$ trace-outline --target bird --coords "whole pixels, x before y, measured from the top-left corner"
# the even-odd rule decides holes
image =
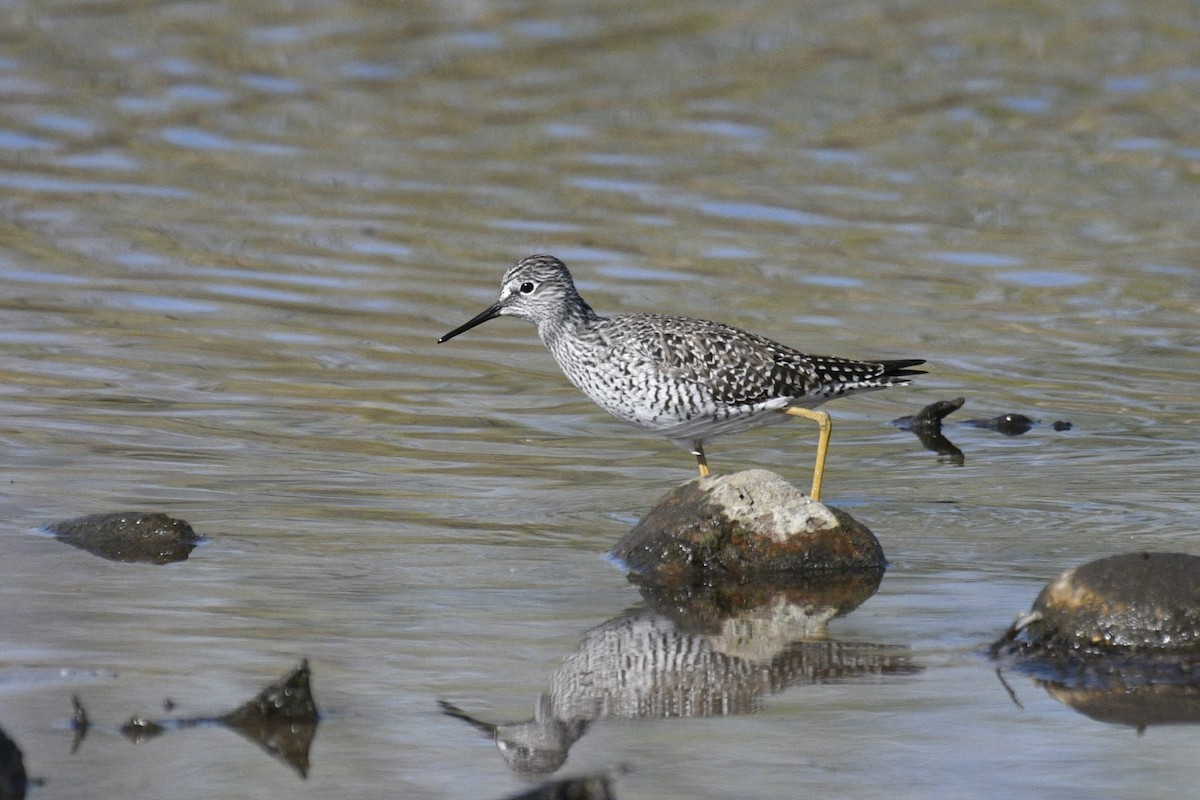
[[[441,344],[496,317],[515,316],[531,323],[567,378],[596,404],[619,419],[664,436],[696,457],[700,476],[710,475],[703,444],[713,438],[785,420],[789,416],[805,418],[817,423],[819,432],[810,498],[819,501],[832,424],[828,413],[813,408],[833,398],[910,383],[924,359],[862,361],[805,353],[756,334],[711,320],[653,313],[597,314],[578,292],[565,262],[551,255],[537,254],[522,258],[503,274],[498,301],[437,340]]]

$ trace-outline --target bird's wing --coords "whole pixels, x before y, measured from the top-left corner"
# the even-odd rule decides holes
[[[612,343],[615,357],[635,358],[651,364],[668,379],[688,381],[698,386],[720,404],[747,405],[784,397],[797,398],[815,391],[820,385],[809,357],[763,337],[713,321],[656,315],[638,315],[625,321],[625,335]]]

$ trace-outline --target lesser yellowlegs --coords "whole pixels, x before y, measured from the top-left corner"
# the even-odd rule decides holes
[[[710,438],[784,420],[786,414],[814,420],[820,428],[811,497],[819,500],[831,427],[829,414],[811,409],[832,398],[909,383],[908,376],[924,372],[910,368],[925,363],[919,359],[864,361],[806,354],[760,336],[709,320],[644,313],[600,317],[580,296],[564,263],[551,255],[533,255],[522,259],[505,272],[498,301],[437,341],[444,342],[484,322],[508,314],[536,324],[540,337],[567,377],[593,401],[619,419],[661,434],[696,456],[701,476],[709,474],[702,443]]]

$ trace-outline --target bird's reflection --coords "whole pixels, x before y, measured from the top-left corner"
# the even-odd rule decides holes
[[[906,647],[835,641],[823,637],[828,620],[860,604],[879,586],[878,572],[785,589],[698,587],[694,590],[641,587],[649,607],[631,610],[586,632],[580,644],[550,677],[548,690],[537,699],[531,719],[499,723],[483,721],[450,702],[441,701],[442,712],[491,736],[510,768],[521,773],[544,774],[557,770],[566,760],[570,748],[596,720],[724,716],[757,711],[765,697],[797,685],[874,679],[917,672]]]

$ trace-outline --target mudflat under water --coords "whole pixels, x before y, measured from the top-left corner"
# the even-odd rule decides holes
[[[1194,3],[763,3],[734,4],[248,3],[8,3],[0,17],[0,438],[0,725],[23,749],[35,797],[503,798],[543,778],[618,768],[619,798],[1188,797],[1200,779],[1195,726],[1133,728],[1090,719],[1018,676],[1015,706],[981,652],[1061,569],[1137,548],[1198,551],[1200,232],[1200,17]],[[500,319],[439,347],[434,340],[492,302],[507,264],[539,250],[564,257],[596,310],[708,315],[820,354],[928,359],[931,371],[912,387],[829,404],[836,425],[823,498],[871,526],[893,564],[873,598],[831,626],[827,642],[789,644],[787,670],[707,638],[682,636],[600,555],[693,467],[687,454],[607,417],[569,386],[526,324]],[[676,658],[761,675],[744,704],[680,702],[587,711],[588,724],[554,732],[562,763],[515,771],[486,734],[438,705],[524,736],[595,642],[653,665]],[[322,714],[307,779],[226,729],[194,727],[134,745],[117,730],[131,715],[218,714],[240,703],[307,657]],[[167,511],[209,537],[186,561],[163,566],[109,562],[36,533],[36,527],[78,515],[122,510]],[[807,487],[814,434],[800,423],[716,441],[708,450],[714,469],[770,468]],[[945,427],[964,463],[942,459],[887,422],[935,400],[966,398]],[[1014,438],[954,423],[1009,411],[1047,423]],[[71,695],[83,700],[95,727],[71,754]]]

